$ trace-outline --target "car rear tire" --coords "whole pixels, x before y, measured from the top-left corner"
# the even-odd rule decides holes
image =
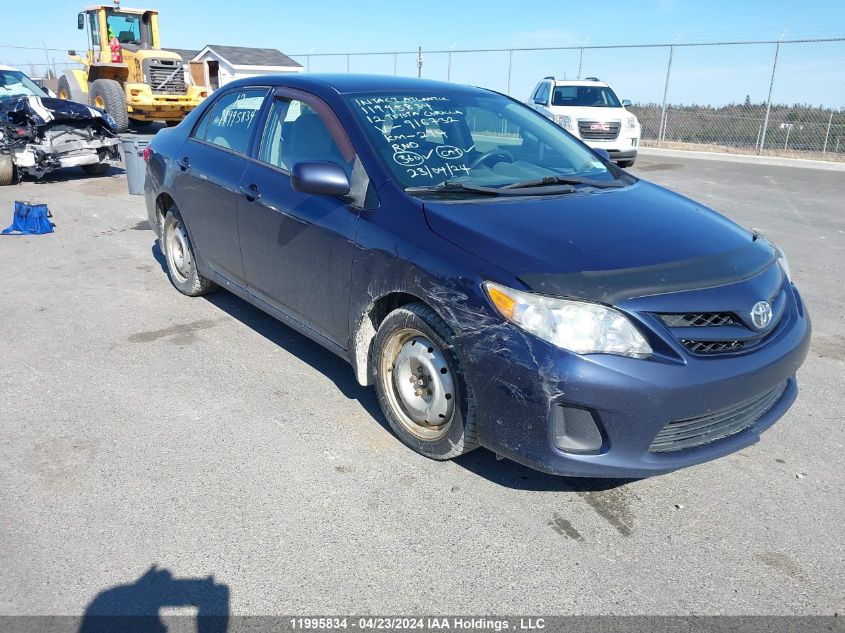
[[[635,163],[635,159],[630,160],[618,161],[618,166],[622,168],[627,168],[632,167]]]
[[[460,362],[451,343],[453,335],[446,323],[429,307],[421,303],[413,303],[394,310],[381,323],[373,344],[372,372],[380,405],[393,431],[404,444],[425,456],[437,460],[448,460],[471,451],[478,446],[475,421],[475,405]]]
[[[193,247],[181,216],[175,207],[171,207],[164,219],[160,242],[166,261],[169,278],[177,290],[188,296],[200,296],[211,292],[217,289],[217,284],[198,273]]]
[[[90,84],[90,104],[105,111],[115,120],[118,133],[123,133],[127,131],[129,121],[125,94],[123,88],[117,81],[106,79],[98,79]]]
[[[106,162],[102,163],[83,165],[81,167],[84,173],[91,176],[100,176],[105,175],[109,172],[111,165]]]
[[[11,154],[0,154],[0,186],[4,186],[12,184],[14,180],[15,168]]]

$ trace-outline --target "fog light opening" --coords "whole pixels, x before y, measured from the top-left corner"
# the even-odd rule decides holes
[[[596,421],[596,417],[591,410],[569,405],[555,405],[553,409],[553,432],[555,446],[562,451],[574,453],[596,453],[601,449],[603,442],[603,437]]]

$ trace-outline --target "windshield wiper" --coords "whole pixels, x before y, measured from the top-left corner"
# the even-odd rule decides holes
[[[545,177],[515,182],[501,187],[500,189],[505,190],[545,187],[559,185],[583,185],[595,188],[618,188],[625,187],[626,183],[615,181],[608,181],[577,177],[557,176],[549,176]]]
[[[470,193],[495,196],[500,195],[499,190],[494,188],[466,184],[447,180],[440,184],[429,186],[418,186],[405,188],[405,192],[410,194],[431,193]]]
[[[519,196],[542,195],[572,193],[576,189],[566,182],[550,183],[540,191],[534,191],[534,187],[530,183],[520,187],[489,187],[467,184],[451,181],[446,181],[438,185],[430,186],[408,187],[405,192],[411,194],[421,194],[425,193],[438,194],[471,194],[493,196]],[[553,190],[548,189],[548,185],[555,186]]]

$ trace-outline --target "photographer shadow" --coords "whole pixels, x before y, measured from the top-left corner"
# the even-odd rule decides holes
[[[227,585],[215,583],[212,576],[205,578],[175,578],[168,569],[159,569],[154,565],[132,584],[117,585],[101,592],[88,605],[82,619],[78,633],[159,633],[165,633],[170,629],[166,620],[189,617],[182,615],[163,616],[159,613],[162,608],[191,607],[197,609],[195,630],[201,633],[224,633],[228,630],[230,593]]]

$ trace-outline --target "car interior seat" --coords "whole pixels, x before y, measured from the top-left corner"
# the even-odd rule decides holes
[[[283,137],[279,154],[283,167],[289,169],[298,162],[315,161],[330,161],[349,169],[330,133],[319,116],[313,113],[303,113],[291,123],[285,125],[282,131]]]

